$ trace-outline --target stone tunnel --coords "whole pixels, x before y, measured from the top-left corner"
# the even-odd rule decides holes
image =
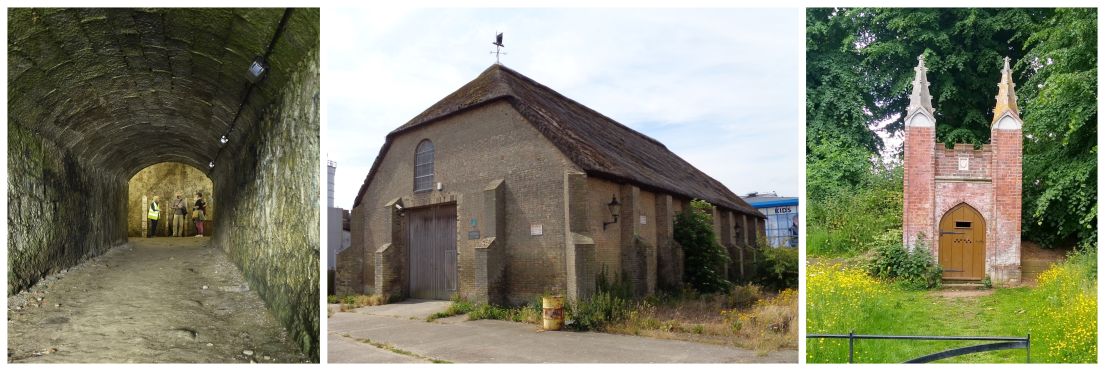
[[[282,325],[294,345],[316,363],[319,356],[319,9],[122,9],[11,9],[8,16],[8,296],[31,289],[40,281],[145,238],[129,237],[135,216],[132,211],[129,181],[144,169],[164,163],[190,167],[209,178],[211,207],[216,209],[209,245],[229,259],[264,303],[264,308]]]

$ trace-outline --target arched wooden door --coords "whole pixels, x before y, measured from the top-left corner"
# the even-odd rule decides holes
[[[985,272],[986,226],[982,215],[972,207],[966,204],[959,204],[944,214],[940,222],[940,230],[938,260],[943,270],[943,278],[953,280],[980,280],[984,278]]]

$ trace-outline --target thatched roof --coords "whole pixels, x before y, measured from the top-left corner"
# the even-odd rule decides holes
[[[394,137],[412,129],[482,105],[501,100],[508,102],[556,147],[590,176],[637,184],[645,189],[656,190],[685,197],[702,199],[721,207],[760,217],[765,217],[719,182],[700,171],[670,151],[658,141],[631,129],[509,68],[496,64],[488,68],[476,78],[387,135],[387,139],[356,199],[355,206],[359,203]]]

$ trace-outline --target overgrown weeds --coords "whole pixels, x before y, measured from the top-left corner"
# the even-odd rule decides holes
[[[465,298],[455,295],[454,294],[450,306],[445,311],[432,314],[426,318],[426,322],[431,322],[437,319],[451,317],[471,312],[478,307],[477,306]]]
[[[792,349],[797,347],[797,307],[796,292],[790,288],[777,295],[763,291],[762,286],[752,284],[733,287],[729,292],[709,294],[686,290],[676,294],[663,294],[639,300],[618,297],[606,292],[599,292],[588,299],[574,305],[568,315],[573,329],[683,340],[748,348],[765,352],[786,348]]]
[[[937,287],[941,284],[942,269],[936,262],[930,250],[926,244],[919,243],[911,249],[904,246],[901,240],[902,235],[900,229],[890,231],[881,235],[877,240],[877,245],[873,259],[868,263],[867,270],[872,276],[882,279],[892,280],[901,287],[910,290],[923,290]],[[924,240],[922,235],[918,240]]]
[[[340,312],[346,312],[361,307],[382,305],[388,302],[382,295],[348,295],[342,296],[330,295],[328,298],[328,303],[335,304],[340,304],[339,309]]]

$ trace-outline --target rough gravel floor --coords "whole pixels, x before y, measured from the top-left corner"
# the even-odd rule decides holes
[[[240,272],[221,250],[209,247],[209,238],[180,237],[176,238],[131,239],[129,243],[63,272],[46,278],[30,289],[8,298],[8,362],[41,363],[173,363],[228,362],[289,363],[307,362],[308,358],[288,339],[284,329],[267,310],[257,293],[251,290]]]

